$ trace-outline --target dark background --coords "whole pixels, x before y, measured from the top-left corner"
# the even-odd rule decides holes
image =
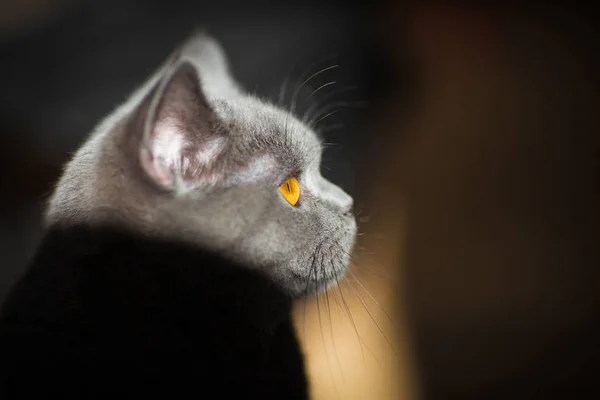
[[[18,276],[39,240],[41,208],[64,163],[103,115],[115,108],[198,25],[206,27],[223,43],[235,75],[247,89],[276,101],[284,78],[291,77],[291,89],[309,75],[333,63],[341,66],[307,86],[300,98],[329,80],[336,80],[335,91],[321,93],[316,101],[343,103],[341,110],[321,127],[328,141],[338,144],[326,152],[324,174],[356,196],[359,209],[383,187],[386,198],[370,206],[391,220],[400,219],[400,207],[407,216],[402,260],[403,284],[398,296],[407,315],[419,383],[426,398],[577,398],[597,380],[600,290],[598,246],[599,211],[598,66],[596,15],[590,10],[553,6],[505,10],[322,1],[291,2],[115,1],[41,1],[3,2],[0,23],[0,143],[1,147],[0,250],[0,299]]]

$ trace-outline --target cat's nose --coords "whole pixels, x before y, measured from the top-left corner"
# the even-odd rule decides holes
[[[318,189],[320,193],[320,197],[325,200],[335,208],[331,209],[337,212],[341,212],[342,215],[347,216],[353,216],[353,198],[347,193],[339,187],[325,179],[320,178]]]
[[[343,215],[347,217],[352,217],[354,216],[353,211],[353,201],[350,201],[350,202],[345,208],[343,212]]]

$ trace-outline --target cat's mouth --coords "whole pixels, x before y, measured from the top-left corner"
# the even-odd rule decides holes
[[[304,294],[315,294],[327,291],[331,286],[339,285],[344,278],[351,258],[349,251],[336,240],[330,242],[321,244],[316,248],[313,256],[306,267],[306,273],[292,273],[299,287],[300,291]]]

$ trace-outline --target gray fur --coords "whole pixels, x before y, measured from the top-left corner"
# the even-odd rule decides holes
[[[100,224],[108,222],[124,225],[145,234],[175,238],[221,252],[254,268],[260,268],[293,295],[325,289],[345,272],[355,240],[356,226],[352,212],[352,197],[320,175],[321,143],[315,132],[286,111],[246,93],[229,74],[224,53],[214,39],[200,33],[187,40],[175,57],[171,59],[122,105],[100,124],[66,167],[49,204],[46,221],[48,225]],[[278,186],[294,174],[302,186],[298,206],[291,206],[278,191]],[[166,84],[164,94],[160,89],[161,82]]]

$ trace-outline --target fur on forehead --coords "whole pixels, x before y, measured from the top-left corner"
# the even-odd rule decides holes
[[[218,99],[214,102],[216,111],[229,128],[230,140],[239,146],[251,151],[270,152],[283,164],[289,168],[300,169],[309,165],[319,162],[322,149],[322,144],[320,139],[312,129],[285,111],[263,100],[250,96],[246,96],[233,101]]]

